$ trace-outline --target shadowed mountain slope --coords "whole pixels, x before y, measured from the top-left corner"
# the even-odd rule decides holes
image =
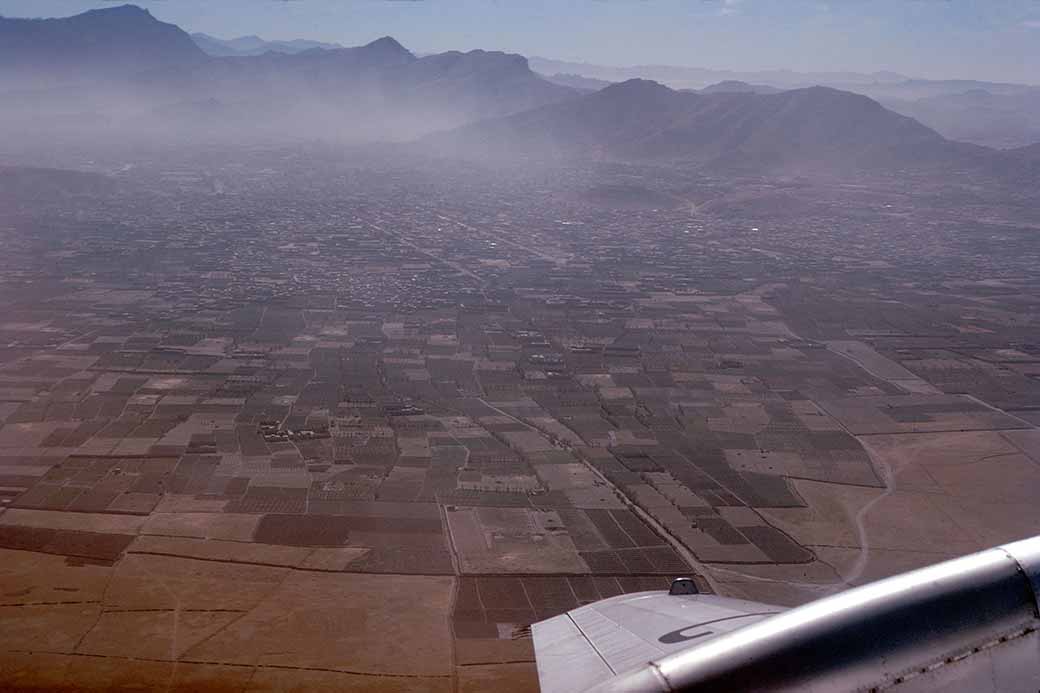
[[[176,26],[158,21],[148,11],[130,5],[89,11],[69,18],[51,19],[13,19],[0,17],[0,79],[22,78],[21,83],[38,87],[47,82],[68,82],[85,78],[108,78],[154,68],[189,65],[205,61],[205,54],[186,33]]]
[[[523,56],[488,51],[451,52],[419,58],[389,36],[359,47],[312,48],[295,52],[268,51],[256,56],[208,57],[185,32],[175,26],[159,22],[146,11],[130,5],[88,12],[64,19],[0,20],[0,117],[10,128],[45,138],[56,132],[119,138],[160,137],[235,141],[321,139],[352,142],[402,141],[476,121],[520,112],[572,97],[577,90],[549,82],[532,72]],[[246,36],[244,49],[257,42]]]
[[[951,142],[913,119],[893,113],[867,97],[820,86],[771,94],[722,92],[707,94],[675,91],[649,80],[631,80],[573,100],[500,119],[480,123],[429,138],[437,146],[475,155],[544,157],[605,157],[689,161],[724,166],[769,168],[806,165],[857,167],[915,165],[922,162],[953,164],[981,155],[989,150]]]

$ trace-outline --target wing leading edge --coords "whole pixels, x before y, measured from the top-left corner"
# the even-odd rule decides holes
[[[662,591],[630,594],[593,603],[532,626],[542,693],[569,691],[817,691],[892,690],[1031,691],[1040,690],[1040,536],[864,585],[790,610],[710,595],[670,595]]]

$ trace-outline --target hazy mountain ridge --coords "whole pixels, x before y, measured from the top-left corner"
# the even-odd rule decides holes
[[[419,58],[389,36],[362,46],[347,48],[312,48],[291,53],[272,51],[253,56],[209,57],[179,28],[157,22],[148,12],[128,5],[55,20],[12,20],[2,26],[23,38],[2,48],[11,54],[9,80],[0,83],[8,92],[19,91],[15,104],[10,98],[2,112],[18,127],[44,132],[53,127],[82,131],[106,123],[111,135],[186,136],[324,138],[345,141],[404,140],[486,118],[519,112],[573,96],[577,91],[549,82],[532,73],[524,56],[485,51],[451,52]],[[71,32],[82,26],[91,27],[91,42],[103,44],[117,66],[98,60],[87,73],[79,67],[91,64],[92,49],[73,42],[61,49],[44,40],[26,48],[28,38],[42,25],[50,36]],[[61,78],[49,86],[37,80],[44,57],[54,54],[50,61]],[[156,54],[137,59],[134,51],[150,51]]]
[[[562,73],[556,73],[551,75],[541,74],[543,78],[553,83],[574,88],[583,91],[597,91],[614,83],[615,82],[581,76],[576,74]]]
[[[975,142],[1001,148],[1021,146],[1025,143],[1040,141],[1040,88],[1031,88],[1012,93],[996,93],[983,89],[931,96],[911,101],[891,99],[883,102],[892,109],[927,123],[951,138]]]
[[[819,86],[785,90],[767,83],[724,80],[697,91],[676,91],[653,81],[633,79],[594,91],[559,84],[537,75],[524,56],[490,51],[449,52],[419,57],[388,35],[363,46],[215,57],[206,56],[188,34],[133,6],[121,6],[56,20],[0,20],[0,31],[20,38],[0,45],[10,70],[35,88],[7,99],[2,112],[18,130],[46,138],[56,130],[74,130],[77,135],[100,132],[112,136],[244,139],[325,139],[351,142],[406,141],[441,132],[426,139],[443,150],[467,154],[527,157],[581,157],[666,160],[749,169],[792,166],[895,167],[940,164],[957,167],[992,163],[997,152],[951,141],[925,125],[860,94]],[[870,88],[896,90],[921,83],[890,72],[851,78],[876,80]],[[32,78],[44,68],[80,82],[43,89]],[[91,46],[78,39],[57,47],[57,39],[84,26]],[[1001,157],[995,166],[1032,161],[1030,153]],[[969,105],[990,97],[977,90],[960,98]],[[258,37],[243,37],[243,49],[264,44]],[[787,70],[755,74],[793,79]],[[692,68],[654,68],[689,75]],[[700,71],[714,76],[738,74],[728,71]],[[1027,98],[1028,90],[999,98]],[[850,78],[849,73],[823,73],[835,78]],[[576,85],[586,78],[562,75]]]
[[[328,50],[317,49],[296,54],[267,53],[257,56],[243,56],[216,58],[194,65],[141,72],[132,78],[136,88],[157,93],[168,92],[198,99],[222,95],[231,98],[253,95],[256,89],[293,88],[302,91],[309,87],[330,86],[337,81],[344,83],[357,78],[363,71],[409,64],[416,60],[414,55],[390,37],[384,37],[363,46]]]
[[[783,90],[820,85],[864,94],[881,101],[888,99],[907,99],[912,100],[975,90],[984,90],[1001,95],[1012,95],[1039,88],[1039,86],[1007,82],[955,79],[942,80],[917,78],[890,71],[880,71],[871,73],[822,71],[802,72],[784,69],[749,71],[664,65],[608,66],[589,63],[561,61],[539,57],[530,57],[531,68],[542,74],[564,73],[589,78],[618,82],[634,79],[646,79],[659,82],[674,89],[700,89],[722,82],[742,82],[774,87]]]
[[[699,92],[703,94],[722,93],[743,93],[774,94],[785,90],[767,85],[750,84],[746,82],[735,80],[727,80],[702,88]]]
[[[225,105],[224,109],[209,112],[234,120],[226,124],[232,128],[239,119],[250,121],[251,126],[323,134],[340,139],[404,139],[482,119],[519,112],[573,96],[576,91],[542,80],[530,71],[523,56],[487,51],[451,52],[418,58],[389,36],[363,46],[331,50],[315,49],[296,54],[267,53],[256,57],[215,58],[202,65],[142,74],[137,77],[138,88],[158,100]],[[190,116],[184,126],[194,126]]]
[[[543,74],[567,73],[578,79],[594,79],[618,82],[633,78],[654,80],[676,89],[702,90],[718,83],[742,82],[780,90],[786,90],[821,85],[865,95],[880,102],[891,110],[915,118],[949,138],[1001,148],[1025,145],[1040,138],[1040,87],[1023,84],[956,79],[938,80],[914,78],[892,72],[859,73],[851,72],[799,72],[784,70],[743,71],[660,65],[616,67],[531,57],[532,68]]]
[[[780,88],[797,88],[820,84],[882,84],[902,82],[911,79],[904,75],[888,71],[869,73],[845,72],[800,72],[782,69],[773,70],[747,71],[664,65],[607,66],[588,63],[563,61],[540,57],[530,57],[532,69],[543,74],[565,73],[614,82],[620,82],[632,79],[645,79],[665,83],[676,89],[687,88],[700,89],[712,84],[725,81],[738,81],[764,84]]]
[[[731,92],[711,93],[678,92],[652,81],[632,80],[587,96],[497,120],[464,127],[454,132],[429,138],[437,146],[482,154],[676,160],[724,166],[768,167],[815,164],[861,166],[896,166],[926,158],[955,160],[963,154],[963,146],[948,141],[934,131],[909,118],[889,111],[868,97],[823,87],[764,94]]]
[[[286,53],[293,54],[315,49],[332,50],[345,48],[340,44],[300,39],[283,41],[279,40],[266,40],[254,35],[237,37],[230,39],[223,39],[203,33],[197,32],[190,35],[193,40],[202,50],[212,57],[237,57],[262,55],[267,52]]]
[[[1039,143],[1015,149],[1008,150],[1008,153],[1023,160],[1033,162],[1040,164],[1040,141]]]
[[[76,16],[60,19],[12,19],[0,17],[0,83],[7,82],[9,87],[26,86],[38,88],[48,83],[59,83],[85,79],[111,79],[148,69],[195,64],[206,61],[206,55],[185,32],[176,26],[158,21],[146,10],[130,5],[89,11]]]

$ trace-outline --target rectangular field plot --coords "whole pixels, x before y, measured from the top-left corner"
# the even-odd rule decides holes
[[[525,508],[456,508],[447,512],[448,523],[462,573],[522,573],[585,572],[586,568],[565,530],[558,514],[551,511],[541,511]]]
[[[854,435],[868,435],[890,433],[913,433],[1016,429],[1026,427],[1023,422],[984,405],[972,398],[960,395],[906,395],[902,396],[877,396],[823,399],[817,402],[825,411],[839,421]]]
[[[61,555],[66,557],[90,560],[110,564],[116,561],[133,541],[135,537],[131,535],[76,531],[46,528],[7,525],[0,527],[0,548],[40,552]]]
[[[269,514],[260,519],[253,537],[255,542],[295,546],[364,548],[367,552],[349,565],[350,572],[443,575],[452,575],[454,570],[440,518],[435,506],[423,504],[369,503],[353,510],[357,514],[337,515]]]
[[[513,577],[459,577],[455,606],[452,613],[452,620],[457,639],[507,638],[512,637],[513,630],[560,614],[585,604],[626,593],[668,589],[671,580],[662,576],[650,575],[638,575],[622,577],[558,576],[537,576],[525,575]]]
[[[116,458],[70,457],[52,468],[36,483],[12,503],[12,507],[83,512],[108,512],[146,515],[154,509],[169,484],[177,462],[175,458]]]

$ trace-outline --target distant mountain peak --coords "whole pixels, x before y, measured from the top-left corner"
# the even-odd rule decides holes
[[[20,19],[0,18],[0,80],[10,85],[25,83],[37,88],[48,83],[63,83],[85,79],[99,80],[117,79],[135,72],[171,66],[197,64],[207,58],[190,37],[177,26],[159,21],[143,8],[128,4],[92,10],[66,18],[38,19]]]
[[[371,42],[366,46],[378,46],[395,48],[401,50],[407,50],[401,43],[391,36],[385,35]]]
[[[104,15],[113,16],[117,15],[126,16],[133,16],[154,18],[148,10],[139,6],[131,4],[124,4],[115,6],[95,9],[86,11],[80,16],[87,15]]]
[[[642,102],[648,103],[666,101],[680,95],[676,91],[656,81],[639,78],[635,78],[607,86],[597,93],[600,99],[631,103]]]
[[[645,101],[645,102],[666,100],[680,93],[668,87],[655,81],[637,78],[608,85],[597,93],[598,98],[605,101],[630,102]]]
[[[100,26],[105,26],[124,31],[132,31],[138,28],[169,26],[174,26],[160,21],[147,9],[131,4],[124,4],[115,6],[92,9],[65,19],[55,19],[47,21],[54,22],[68,21],[77,25],[91,27]]]
[[[748,90],[752,85],[747,82],[738,80],[724,80],[705,88],[704,91],[711,89],[722,90],[722,89],[735,90]]]
[[[413,59],[415,55],[394,38],[390,36],[384,36],[363,46],[363,49],[370,51],[378,51],[388,55],[406,56]]]
[[[656,81],[642,78],[634,78],[621,82],[615,83],[604,89],[604,91],[625,92],[645,92],[670,93],[674,91],[670,88]]]
[[[431,55],[425,57],[432,58],[439,58],[447,60],[451,59],[456,60],[483,60],[496,61],[502,63],[509,63],[514,65],[521,66],[525,69],[529,69],[527,58],[521,55],[499,51],[490,51],[482,49],[473,49],[468,51],[463,51],[453,50]]]
[[[500,85],[508,84],[513,80],[536,80],[542,83],[543,79],[531,70],[526,57],[512,53],[476,49],[465,52],[452,51],[426,56],[420,61],[430,66],[459,73],[480,73],[485,80],[499,80]]]
[[[584,77],[571,73],[556,73],[551,75],[543,74],[541,76],[548,81],[559,85],[577,89],[581,91],[598,91],[610,85],[612,82]]]
[[[766,94],[779,93],[780,89],[766,85],[754,84],[738,80],[723,80],[723,81],[710,85],[700,90],[701,94],[724,93],[747,93]]]

